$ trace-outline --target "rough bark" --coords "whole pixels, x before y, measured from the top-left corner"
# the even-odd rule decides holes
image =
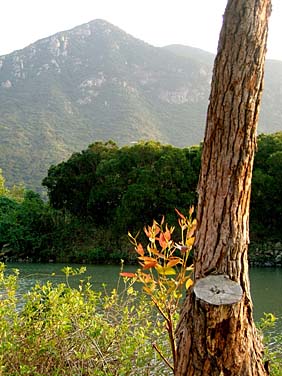
[[[253,321],[252,305],[249,282],[247,254],[249,239],[249,208],[251,189],[251,181],[254,155],[256,144],[256,133],[263,83],[263,78],[269,15],[271,11],[271,0],[229,0],[225,11],[214,68],[203,149],[201,170],[198,188],[199,199],[197,212],[198,228],[196,239],[194,262],[195,272],[195,282],[210,275],[225,275],[240,285],[242,290],[242,299],[232,304],[215,305],[196,297],[192,288],[188,291],[176,333],[177,343],[177,355],[175,376],[214,375],[266,375],[262,360],[262,346]]]

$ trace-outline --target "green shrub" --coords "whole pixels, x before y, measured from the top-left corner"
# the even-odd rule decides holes
[[[157,341],[163,352],[168,356],[169,347],[161,318],[144,295],[134,290],[131,285],[121,282],[118,288],[109,293],[94,292],[89,281],[82,281],[77,288],[70,288],[68,282],[71,275],[84,270],[75,271],[70,268],[65,268],[66,282],[55,286],[50,281],[42,285],[37,284],[20,302],[16,298],[16,283],[17,275],[5,276],[3,264],[1,264],[0,289],[4,297],[0,301],[0,374],[4,376],[29,375],[35,376],[76,375],[118,376],[127,375],[170,375],[169,371],[152,348],[152,342]]]
[[[265,313],[263,318],[261,318],[257,326],[263,336],[263,341],[265,346],[265,350],[264,359],[269,365],[270,369],[270,376],[282,376],[282,334],[278,335],[272,333],[277,333],[277,326],[280,324],[281,327],[281,319],[276,318],[273,314],[269,313]]]
[[[72,276],[85,272],[85,267],[75,270],[68,267],[63,269],[67,282],[56,285],[50,281],[42,285],[37,284],[23,297],[17,297],[17,288],[18,272],[7,275],[4,264],[0,264],[0,371],[0,376],[79,376],[147,376],[172,375],[171,371],[152,348],[156,344],[161,353],[171,362],[170,346],[162,317],[155,309],[146,295],[135,290],[127,278],[119,283],[116,289],[108,293],[105,286],[103,293],[94,291],[89,281],[83,281],[83,274],[78,288],[71,288],[69,283]],[[282,363],[281,338],[268,337],[270,326],[274,324],[273,315],[268,314],[257,327],[263,331],[266,343],[265,361],[270,362],[271,376],[281,376]]]

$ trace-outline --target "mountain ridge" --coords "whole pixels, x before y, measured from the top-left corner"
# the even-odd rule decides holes
[[[112,139],[120,145],[128,144],[143,139],[151,139],[181,147],[200,143],[203,138],[214,54],[187,46],[175,46],[155,47],[134,37],[104,20],[98,19],[66,31],[62,31],[33,43],[23,49],[0,57],[0,134],[1,138],[0,165],[9,185],[22,181],[29,188],[39,189],[41,180],[47,173],[49,166],[69,157],[71,153],[82,150],[95,141],[105,141]],[[269,82],[265,88],[266,105],[262,107],[261,116],[263,120],[260,131],[269,133],[281,129],[282,109],[281,97],[282,87],[282,64],[276,62],[265,65]],[[271,129],[268,127],[270,115],[273,119]]]

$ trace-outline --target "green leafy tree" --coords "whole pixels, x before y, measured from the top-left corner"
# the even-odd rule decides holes
[[[281,239],[282,234],[281,230],[282,210],[282,204],[281,189],[282,179],[281,175],[282,167],[282,132],[279,132],[272,135],[261,135],[258,139],[258,149],[255,158],[254,169],[252,183],[252,193],[250,219],[252,239],[263,239],[271,237]]]
[[[89,146],[87,150],[74,155],[67,161],[51,167],[43,183],[47,187],[51,205],[55,208],[65,210],[81,218],[91,220],[95,226],[111,226],[113,231],[126,233],[129,227],[132,230],[141,228],[153,218],[157,218],[161,215],[172,215],[175,221],[174,207],[183,208],[190,204],[195,204],[195,193],[198,176],[200,147],[181,149],[151,141],[147,141],[128,147],[117,148],[116,144],[109,142],[104,144],[98,143]]]
[[[105,143],[97,142],[97,143],[90,145],[87,150],[73,154],[67,162],[63,162],[56,166],[51,166],[48,172],[48,176],[42,182],[43,186],[47,187],[50,204],[57,209],[63,209],[81,217],[86,217],[92,214],[88,211],[88,200],[92,188],[96,183],[96,169],[101,160],[109,156],[108,154],[114,153],[116,148],[115,144],[112,142]]]

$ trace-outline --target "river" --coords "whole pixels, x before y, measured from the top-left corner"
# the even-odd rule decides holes
[[[251,267],[250,272],[251,292],[254,305],[254,316],[256,321],[263,317],[264,312],[271,312],[276,316],[282,318],[282,268],[267,268]],[[62,268],[67,265],[63,264],[49,264],[19,263],[7,263],[7,269],[10,270],[16,268],[20,270],[19,286],[18,290],[19,294],[23,294],[29,290],[36,282],[44,282],[50,280],[56,283],[65,281],[65,276],[62,272]],[[101,290],[104,283],[109,291],[113,288],[117,286],[119,275],[120,267],[113,265],[86,265],[86,273],[78,277],[70,279],[71,283],[75,284],[77,280],[89,277],[93,288],[97,290]],[[132,271],[137,268],[134,266],[124,266],[125,271]],[[70,265],[76,268],[82,265]]]

